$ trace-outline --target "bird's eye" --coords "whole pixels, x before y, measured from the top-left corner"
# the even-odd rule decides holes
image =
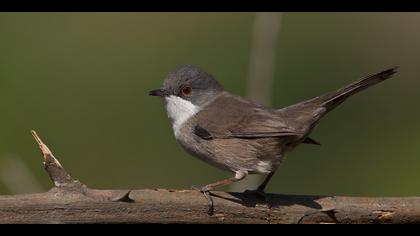
[[[184,86],[186,87],[183,87],[181,91],[182,93],[182,95],[186,96],[190,96],[192,91],[192,88],[188,86]]]

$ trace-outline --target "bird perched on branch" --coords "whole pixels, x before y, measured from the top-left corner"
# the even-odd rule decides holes
[[[308,136],[321,118],[351,96],[371,86],[390,78],[396,71],[397,67],[393,68],[371,75],[332,92],[280,109],[269,108],[230,93],[223,88],[221,84],[216,81],[212,75],[197,67],[188,65],[178,67],[167,75],[162,86],[158,89],[150,91],[149,95],[162,97],[177,141],[190,154],[218,168],[232,172],[235,176],[196,188],[204,194],[208,201],[210,215],[213,211],[213,202],[209,192],[216,187],[230,184],[243,179],[249,174],[263,174],[268,175],[255,192],[264,197],[264,189],[271,178],[284,160],[286,154],[302,143],[315,144],[320,144]]]

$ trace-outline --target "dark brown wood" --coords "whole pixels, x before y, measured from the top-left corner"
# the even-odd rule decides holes
[[[420,197],[386,198],[317,196],[269,195],[271,208],[267,207],[264,201],[253,194],[241,193],[212,192],[215,208],[212,217],[207,214],[207,201],[199,191],[187,190],[152,189],[136,190],[103,190],[91,189],[74,179],[67,173],[34,131],[32,132],[40,147],[45,159],[44,164],[45,168],[55,185],[50,191],[43,193],[20,195],[0,196],[0,223],[323,223],[327,224],[344,223],[420,223]]]

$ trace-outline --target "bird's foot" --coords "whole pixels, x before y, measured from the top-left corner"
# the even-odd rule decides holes
[[[268,208],[270,208],[272,207],[270,199],[270,197],[264,192],[265,191],[258,188],[259,189],[253,190],[247,190],[243,193],[246,194],[251,194],[256,195],[259,199],[263,200],[265,204],[266,204]]]
[[[208,212],[207,210],[208,215],[213,215],[214,211],[214,205],[212,197],[210,195],[210,189],[206,186],[200,187],[196,186],[192,186],[191,189],[199,191],[203,194],[206,199],[208,203]]]

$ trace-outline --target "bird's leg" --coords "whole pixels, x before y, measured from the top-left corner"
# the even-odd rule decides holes
[[[246,172],[236,172],[235,176],[230,178],[225,179],[200,187],[192,186],[192,189],[198,190],[198,191],[202,192],[206,199],[207,199],[209,207],[208,212],[209,216],[213,214],[214,206],[212,197],[210,195],[210,191],[215,188],[218,187],[231,184],[232,183],[239,181],[245,178],[247,174]]]
[[[265,188],[275,173],[274,171],[268,174],[264,180],[258,187],[256,190],[246,190],[245,193],[253,193],[257,195],[258,197],[263,198],[267,205],[269,206],[269,200],[265,192],[264,193]]]
[[[274,171],[272,172],[270,172],[266,177],[262,183],[261,183],[257,189],[260,192],[264,193],[265,188],[268,183],[271,179],[275,173]]]

